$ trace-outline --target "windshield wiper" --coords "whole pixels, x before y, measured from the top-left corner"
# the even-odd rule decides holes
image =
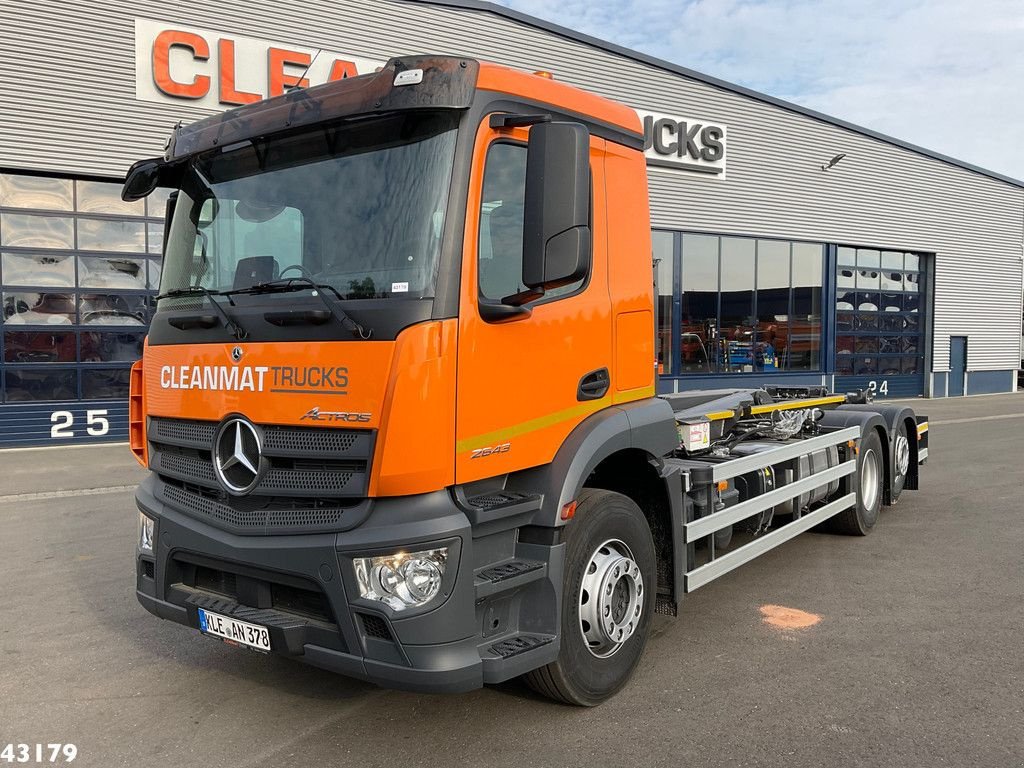
[[[208,298],[211,304],[220,316],[224,323],[225,329],[238,340],[243,340],[248,337],[248,332],[238,323],[231,318],[217,300],[216,296],[229,296],[229,292],[221,291],[215,291],[199,285],[194,285],[189,287],[171,290],[156,296],[156,300],[202,295]]]
[[[310,288],[343,327],[367,341],[372,335],[372,329],[367,330],[336,304],[328,299],[325,295],[325,291],[330,291],[340,301],[343,297],[335,288],[327,284],[319,284],[306,275],[299,277],[292,277],[258,283],[248,287],[222,292],[224,296],[243,294],[252,295],[259,294],[278,293],[301,290],[305,288]]]

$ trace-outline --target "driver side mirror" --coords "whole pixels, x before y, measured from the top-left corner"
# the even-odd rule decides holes
[[[545,291],[573,283],[585,277],[589,271],[591,262],[591,188],[589,154],[589,131],[581,123],[547,122],[533,125],[529,133],[524,206],[523,259],[523,284],[539,298]]]

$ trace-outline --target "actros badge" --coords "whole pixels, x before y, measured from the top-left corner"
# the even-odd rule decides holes
[[[332,422],[365,423],[371,421],[371,414],[367,413],[324,411],[320,410],[319,407],[314,407],[305,413],[299,420],[325,421]]]

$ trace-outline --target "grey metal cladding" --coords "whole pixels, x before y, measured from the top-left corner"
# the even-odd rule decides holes
[[[98,0],[90,3],[62,2],[56,13],[51,3],[7,3],[0,18],[0,72],[19,74],[0,78],[0,167],[120,178],[134,159],[160,154],[172,125],[211,114],[188,104],[164,104],[135,100],[134,18],[138,17],[333,50],[373,59],[416,53],[450,53],[490,60],[527,70],[547,69],[560,79],[642,109],[706,119],[727,126],[727,170],[724,177],[655,167],[649,169],[652,221],[655,227],[812,240],[936,253],[933,370],[948,369],[948,335],[969,335],[969,370],[1016,369],[1021,325],[1023,190],[1013,184],[832,121],[828,122],[708,77],[687,76],[644,61],[490,10],[388,0],[313,0],[294,4],[295,13],[282,13],[280,0],[206,0],[174,6],[173,15],[158,0]],[[848,157],[825,173],[820,166],[839,152]]]

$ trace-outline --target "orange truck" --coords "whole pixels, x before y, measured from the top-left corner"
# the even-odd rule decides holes
[[[133,164],[122,194],[129,201],[169,187],[161,291],[142,357],[131,370],[130,449],[150,473],[138,488],[137,598],[149,612],[239,647],[283,655],[380,685],[426,691],[462,691],[523,675],[540,692],[569,704],[596,705],[624,685],[641,658],[654,614],[675,615],[683,596],[813,526],[861,536],[873,529],[881,506],[918,487],[919,466],[927,457],[927,422],[907,408],[809,389],[752,388],[657,396],[652,258],[643,129],[634,110],[551,79],[455,56],[393,58],[379,72],[284,94],[175,129],[164,156]]]

